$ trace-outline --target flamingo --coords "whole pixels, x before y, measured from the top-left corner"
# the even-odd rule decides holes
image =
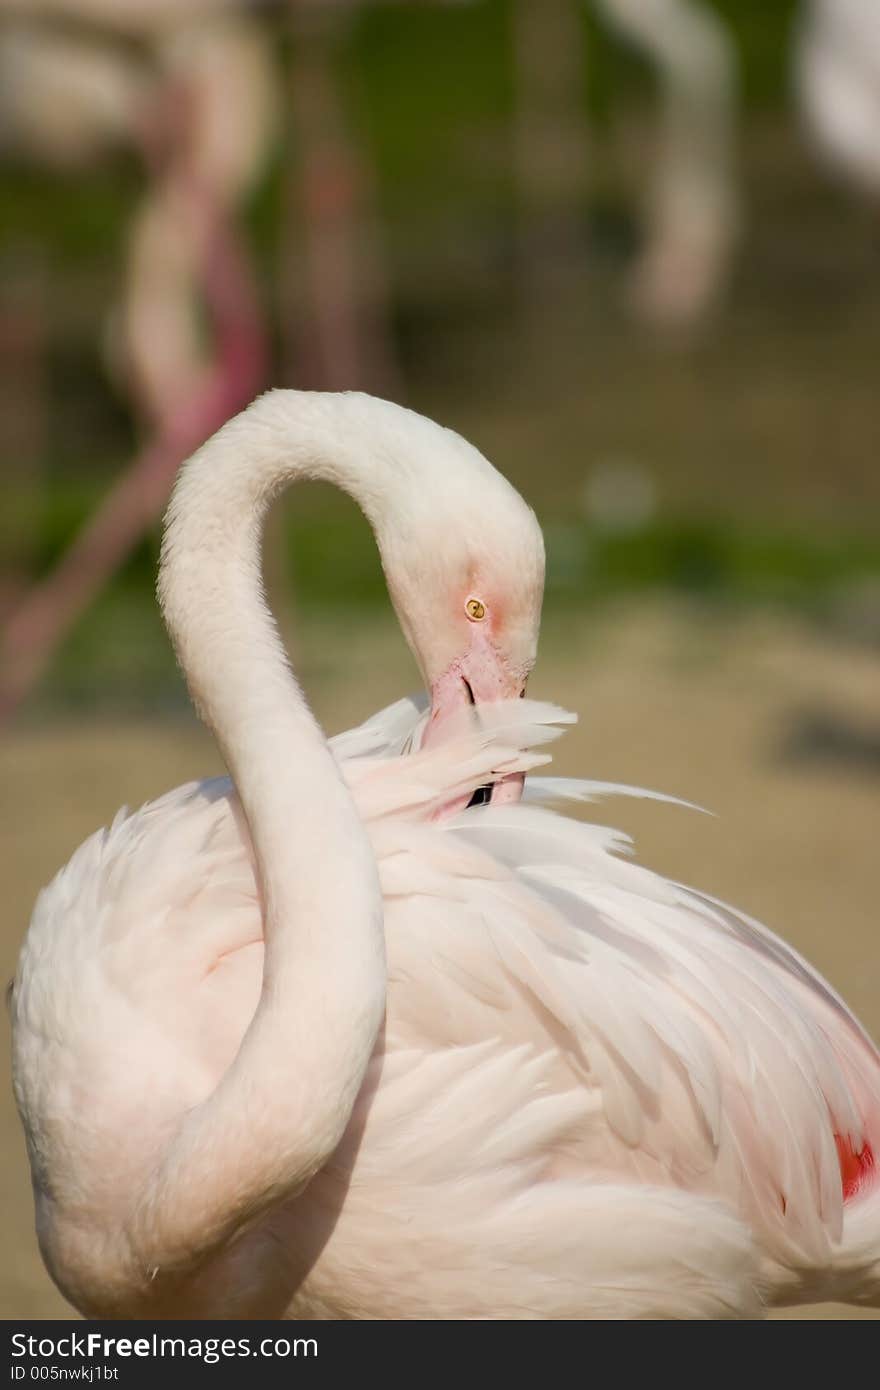
[[[553,809],[622,789],[535,773],[572,715],[523,696],[538,637],[545,555],[535,514],[474,446],[425,418],[372,396],[279,390],[263,396],[224,426],[181,469],[167,513],[158,583],[161,608],[196,708],[218,741],[231,777],[180,787],[90,837],[38,898],[11,991],[15,1092],[28,1143],[41,1254],[60,1289],[87,1316],[510,1319],[753,1317],[773,1304],[829,1298],[880,1304],[880,1055],[834,990],[780,939],[733,909],[619,857],[624,838]],[[327,743],[287,662],[259,584],[260,527],[273,496],[299,478],[322,478],[349,492],[372,523],[393,604],[431,697],[396,704]]]
[[[801,19],[794,51],[796,80],[802,109],[821,152],[860,190],[876,200],[880,194],[880,11],[874,0],[809,0]]]
[[[638,318],[675,330],[700,324],[720,300],[729,279],[740,230],[740,191],[735,170],[736,62],[732,37],[722,19],[696,0],[590,0],[589,8],[598,20],[648,60],[660,86],[656,120],[654,169],[648,179],[648,196],[641,214],[643,247],[628,274],[627,300]],[[571,217],[584,179],[583,141],[580,130],[579,19],[573,0],[519,0],[514,10],[518,99],[516,131],[517,173],[523,213],[523,248],[526,276],[547,281],[548,246],[555,261],[576,254],[579,235]],[[546,282],[528,285],[538,306],[546,299]]]
[[[266,343],[251,265],[239,224],[241,203],[264,161],[274,122],[274,77],[270,49],[256,21],[234,14],[224,0],[187,0],[186,13],[133,0],[115,8],[101,0],[42,0],[20,21],[16,0],[0,0],[0,71],[8,79],[0,104],[15,142],[61,166],[85,165],[113,143],[132,142],[144,156],[149,176],[146,192],[128,230],[124,295],[106,339],[110,367],[121,376],[153,436],[137,454],[50,573],[24,593],[0,632],[0,722],[20,704],[41,675],[59,642],[164,507],[179,460],[253,395],[263,380]]]
[[[645,55],[657,73],[661,90],[658,149],[645,212],[646,241],[630,277],[629,292],[633,307],[642,318],[672,327],[700,323],[726,290],[740,232],[741,196],[735,165],[735,127],[737,112],[736,56],[732,36],[722,19],[705,5],[689,0],[593,0],[594,8],[623,39]]]
[[[221,0],[189,0],[176,10],[132,0],[108,6],[101,0],[38,0],[22,18],[17,0],[0,0],[0,73],[5,77],[1,108],[13,142],[52,165],[70,170],[87,167],[114,146],[131,145],[143,157],[148,173],[146,191],[128,229],[124,296],[106,338],[111,370],[123,377],[142,413],[161,430],[179,416],[210,369],[199,302],[205,266],[216,240],[235,225],[245,198],[263,169],[276,124],[276,77],[270,45],[257,21]]]

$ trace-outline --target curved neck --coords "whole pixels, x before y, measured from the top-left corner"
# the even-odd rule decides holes
[[[197,709],[213,732],[232,775],[250,828],[264,903],[265,958],[261,999],[235,1060],[208,1099],[185,1117],[138,1213],[132,1244],[142,1270],[189,1268],[280,1198],[298,1191],[332,1154],[346,1128],[384,1014],[385,974],[381,894],[370,843],[341,775],[289,666],[261,589],[260,556],[262,525],[270,502],[284,486],[300,477],[328,479],[349,491],[375,524],[382,510],[383,476],[389,467],[405,467],[392,446],[410,412],[364,397],[276,391],[262,398],[215,435],[183,468],[167,513],[158,590],[164,616]]]

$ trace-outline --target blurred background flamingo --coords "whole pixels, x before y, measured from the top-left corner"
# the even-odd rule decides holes
[[[272,131],[274,80],[270,53],[261,30],[223,5],[196,4],[194,12],[142,5],[54,4],[49,0],[42,12],[3,31],[1,52],[9,133],[28,152],[81,175],[111,147],[129,143],[143,159],[147,180],[144,194],[130,221],[122,302],[105,326],[109,364],[142,421],[149,442],[115,484],[55,571],[21,601],[4,636],[8,668],[2,696],[11,708],[38,677],[55,644],[131,550],[160,511],[182,451],[248,399],[261,384],[266,352],[253,275],[236,226],[237,210],[259,172]],[[211,347],[204,342],[204,314],[210,321]]]
[[[829,163],[876,203],[880,197],[880,9],[870,0],[806,0],[798,31],[796,49],[796,79],[804,113],[819,150]]]

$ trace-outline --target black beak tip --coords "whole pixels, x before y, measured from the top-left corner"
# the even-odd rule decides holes
[[[487,784],[477,788],[468,803],[468,807],[483,805],[491,802],[493,788],[492,784]]]

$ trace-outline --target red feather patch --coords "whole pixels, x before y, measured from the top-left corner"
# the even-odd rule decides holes
[[[858,1153],[854,1150],[850,1141],[836,1134],[834,1138],[838,1154],[844,1202],[849,1200],[857,1194],[865,1184],[869,1176],[874,1170],[875,1162],[873,1150],[867,1142]]]

